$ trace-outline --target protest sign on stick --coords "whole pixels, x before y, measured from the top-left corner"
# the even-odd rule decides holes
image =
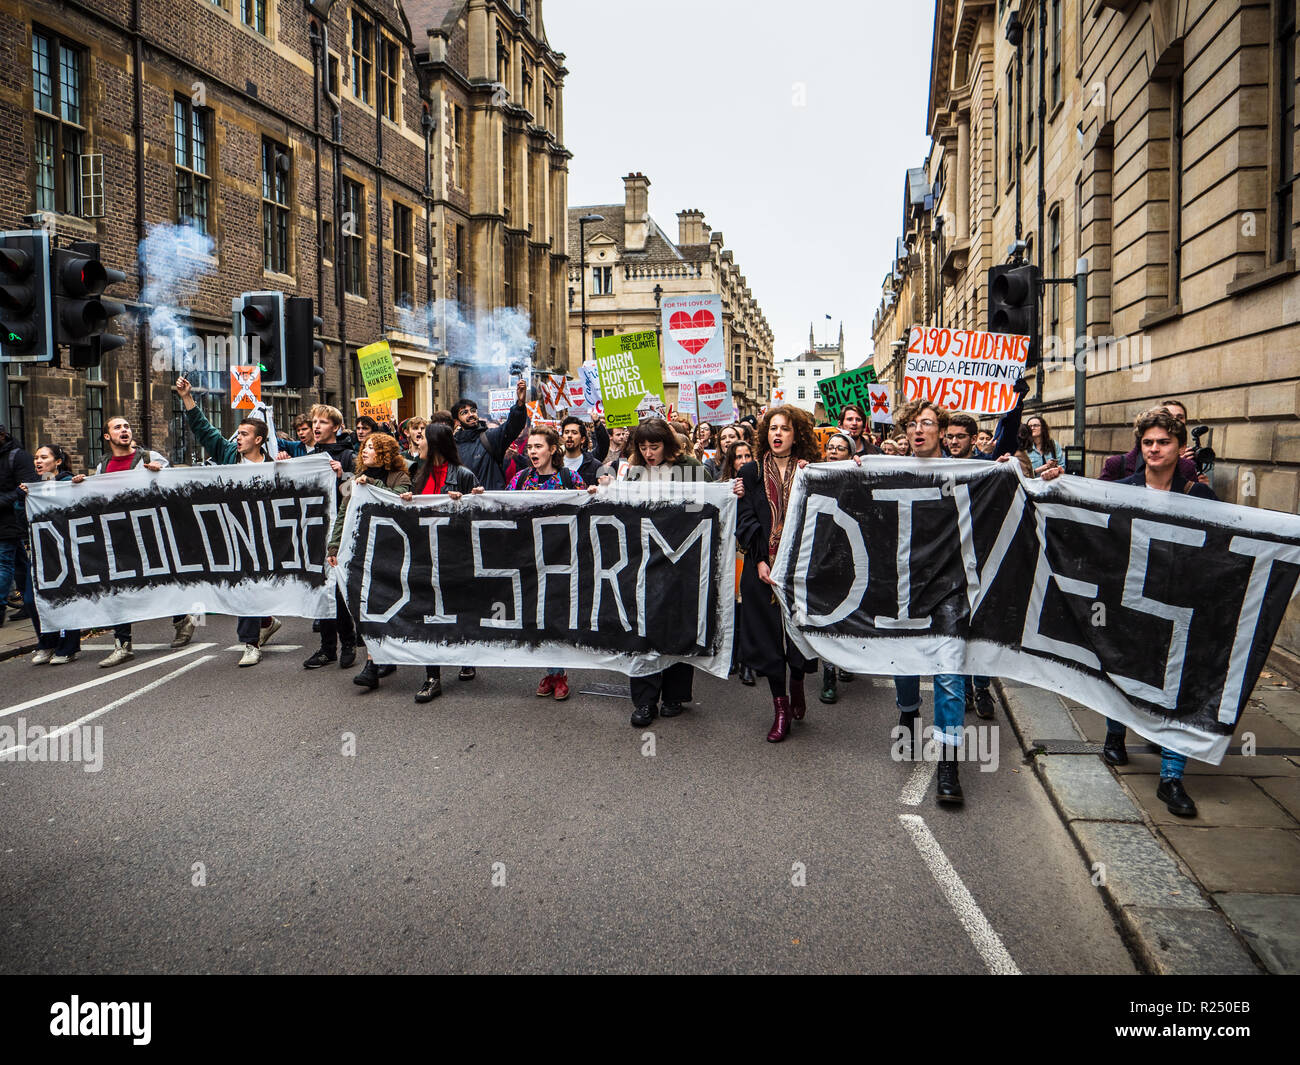
[[[260,365],[250,366],[231,366],[231,408],[237,410],[254,410],[261,401]]]
[[[368,416],[381,423],[387,421],[395,421],[397,414],[397,400],[375,401],[366,397],[356,397],[354,401],[357,409],[357,417]]]
[[[874,366],[864,366],[818,381],[818,386],[823,405],[829,418],[835,422],[839,422],[844,405],[855,404],[865,412],[869,408],[870,400],[869,388],[877,382]]]
[[[714,377],[701,379],[696,382],[696,400],[699,412],[699,420],[715,424],[728,424],[734,420],[735,416],[730,379],[728,375],[723,374]]]
[[[388,341],[381,341],[361,348],[357,352],[362,380],[369,399],[376,401],[381,401],[402,398],[402,392]]]
[[[866,409],[866,419],[869,424],[874,423],[893,424],[892,387],[888,385],[878,384],[871,384],[869,388],[869,405]]]
[[[652,330],[598,338],[595,342],[596,359],[607,424],[612,428],[638,425],[637,410],[647,395],[662,397],[663,386],[656,335]]]
[[[489,389],[489,418],[493,421],[501,422],[508,418],[510,410],[516,405],[517,392],[515,388]]]
[[[1014,385],[1024,373],[1030,345],[1030,337],[935,327],[914,327],[910,330],[904,374],[902,404],[920,399],[932,402],[945,409],[964,411],[977,416],[1006,414],[1016,404]]]
[[[665,344],[664,357],[664,375],[667,380],[676,381],[716,376],[725,371],[725,356],[723,332],[723,307],[721,294],[666,297],[661,303],[662,329]]]

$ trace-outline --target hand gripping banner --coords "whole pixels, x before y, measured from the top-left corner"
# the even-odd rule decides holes
[[[1070,476],[1047,482],[1023,477],[1018,463],[872,458],[863,462],[813,465],[798,473],[773,574],[789,632],[804,652],[854,672],[894,675],[963,674],[1015,679],[1056,691],[1126,724],[1153,742],[1215,764],[1221,761],[1300,578],[1300,517]]]
[[[683,661],[725,679],[730,665],[734,605],[735,501],[729,485],[672,482],[624,483],[610,485],[596,495],[574,491],[512,492],[466,495],[460,500],[416,496],[410,504],[368,484],[356,487],[346,516],[338,560],[349,609],[373,658],[380,663],[490,666],[591,667],[644,676]]]
[[[154,473],[143,468],[91,477],[80,484],[50,481],[30,483],[27,497],[37,609],[43,629],[90,628],[187,613],[211,613],[247,616],[282,614],[312,618],[333,617],[336,606],[324,556],[335,509],[335,478],[324,455],[290,461],[187,468],[170,467]]]

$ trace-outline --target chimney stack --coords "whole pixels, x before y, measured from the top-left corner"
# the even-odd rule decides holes
[[[647,247],[649,218],[648,207],[648,189],[651,181],[638,171],[627,175],[623,178],[625,185],[625,223],[624,246],[625,250],[635,252],[643,251]]]
[[[679,246],[695,245],[708,243],[709,238],[707,229],[704,223],[704,213],[696,209],[686,209],[678,213],[679,227]]]

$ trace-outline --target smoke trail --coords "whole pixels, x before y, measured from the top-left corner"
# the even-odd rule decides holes
[[[417,336],[434,338],[434,344],[442,349],[441,365],[459,370],[461,385],[460,394],[486,408],[489,389],[508,386],[510,379],[521,374],[531,374],[536,341],[530,334],[532,321],[527,313],[515,308],[497,308],[479,315],[472,321],[466,318],[456,300],[442,300],[415,310],[397,309],[402,331]]]
[[[199,282],[215,269],[214,241],[191,226],[164,224],[150,226],[148,235],[139,245],[138,254],[145,280],[140,302],[154,306],[148,320],[153,348],[152,366],[155,371],[184,372],[202,367],[203,340],[188,330],[188,306],[197,293]]]

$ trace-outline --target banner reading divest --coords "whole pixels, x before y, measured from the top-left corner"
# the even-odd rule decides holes
[[[334,519],[336,481],[325,454],[288,461],[187,468],[169,467],[155,473],[144,469],[95,476],[80,484],[47,481],[30,484],[26,502],[33,551],[35,599],[44,630],[109,626],[192,612],[253,616],[289,615],[315,619],[334,616],[333,584],[325,560],[328,535]]]
[[[453,502],[444,497],[418,496],[408,505],[365,484],[356,487],[346,516],[339,556],[347,603],[375,660],[390,663],[602,668],[640,676],[684,661],[724,679],[729,671],[734,608],[735,498],[729,485],[691,481],[615,482],[594,496],[584,492],[488,493]]]
[[[719,293],[668,297],[661,302],[662,331],[665,338],[664,375],[667,380],[676,381],[717,376],[724,372],[726,355],[722,330],[723,316],[722,298]]]
[[[809,466],[797,474],[772,575],[790,634],[803,651],[847,670],[898,675],[958,674],[998,676],[1049,688],[1124,723],[1151,741],[1209,762],[1221,761],[1300,578],[1300,517],[1068,475],[1049,482],[1024,477],[1019,465],[880,457],[858,467],[850,463]]]
[[[1013,388],[1025,369],[1030,343],[1029,337],[975,331],[933,327],[910,329],[901,405],[918,399],[930,401],[946,409],[963,411],[977,416],[1005,414],[1016,404],[1017,396]]]
[[[612,428],[637,425],[637,409],[646,395],[663,396],[663,386],[656,335],[653,330],[594,339],[594,344],[601,392],[607,425]]]

